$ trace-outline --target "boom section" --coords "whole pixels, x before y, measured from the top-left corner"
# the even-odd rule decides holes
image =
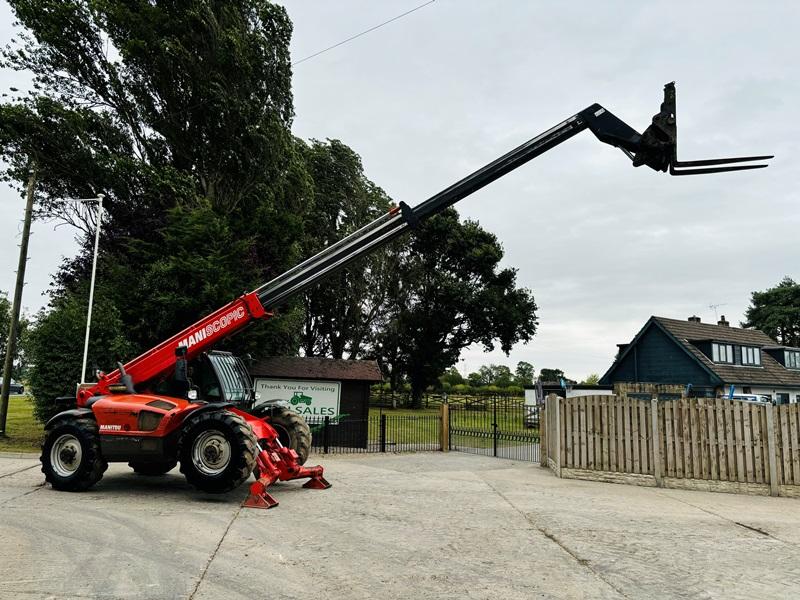
[[[355,261],[384,246],[421,222],[437,214],[475,192],[584,130],[588,125],[582,111],[535,137],[412,208],[402,203],[371,223],[346,237],[254,291],[263,305],[272,309],[277,307]]]

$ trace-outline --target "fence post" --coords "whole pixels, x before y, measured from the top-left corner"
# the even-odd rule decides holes
[[[651,400],[651,442],[653,449],[653,473],[657,487],[663,487],[663,479],[661,449],[658,412],[659,408],[658,403],[658,397],[655,393]]]
[[[328,453],[329,445],[329,429],[330,419],[329,415],[324,417],[323,436],[323,453],[326,454]]]
[[[765,406],[766,411],[767,441],[769,472],[770,496],[779,496],[779,485],[777,469],[776,450],[774,419],[774,406],[770,403]]]
[[[380,452],[385,453],[386,451],[386,414],[381,413],[380,418]]]
[[[539,412],[539,434],[540,456],[540,466],[547,468],[549,455],[548,448],[548,413],[546,399],[543,405],[538,406]]]
[[[449,409],[449,403],[442,403],[440,407],[440,447],[441,451],[446,452],[450,450],[450,443]]]
[[[554,429],[555,439],[555,443],[554,447],[555,453],[555,462],[557,469],[556,471],[559,478],[561,477],[561,412],[560,408],[561,400],[559,396],[552,394],[555,416],[555,425]]]
[[[493,420],[492,424],[493,430],[493,453],[494,457],[497,457],[498,426],[497,421],[497,398],[496,395],[493,399]]]

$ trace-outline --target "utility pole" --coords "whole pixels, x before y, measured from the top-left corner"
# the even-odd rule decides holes
[[[18,334],[22,295],[24,284],[31,224],[34,194],[37,172],[37,166],[35,161],[31,161],[30,170],[26,194],[26,205],[15,288],[3,371],[2,384],[0,391],[0,435],[5,436],[9,401],[10,383],[14,357],[16,350],[16,339]]]

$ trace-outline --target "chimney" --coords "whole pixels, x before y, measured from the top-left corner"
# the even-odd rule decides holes
[[[701,323],[701,318],[695,315],[691,316],[688,319],[689,322],[697,323]]]
[[[719,326],[729,327],[730,323],[726,320],[724,315],[723,314],[717,324]]]

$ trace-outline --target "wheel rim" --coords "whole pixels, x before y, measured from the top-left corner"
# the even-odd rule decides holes
[[[192,458],[194,466],[203,474],[213,476],[222,473],[227,467],[231,459],[231,448],[230,444],[224,435],[219,430],[208,430],[199,435],[195,441],[192,448]]]
[[[63,434],[56,440],[51,449],[50,454],[50,460],[52,467],[56,474],[62,477],[68,477],[74,474],[78,469],[81,463],[82,457],[82,448],[79,440],[72,434]]]

